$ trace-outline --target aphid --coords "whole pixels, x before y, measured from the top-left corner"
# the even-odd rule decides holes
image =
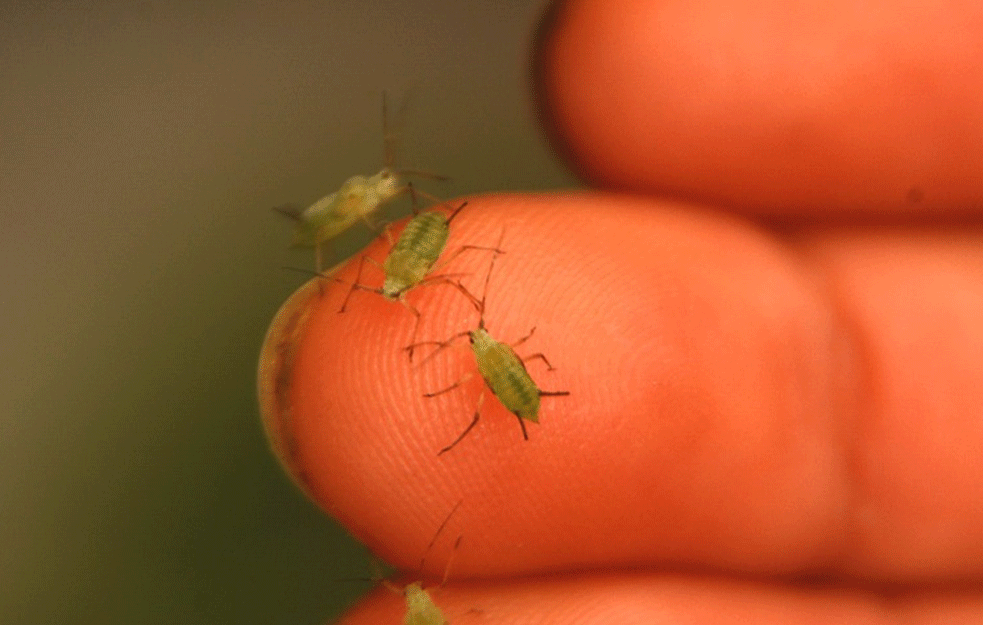
[[[493,338],[486,328],[484,316],[488,285],[498,252],[492,259],[486,279],[482,299],[476,303],[480,316],[477,328],[460,333],[443,342],[423,342],[409,347],[427,344],[438,345],[437,349],[427,357],[428,359],[460,337],[468,336],[479,373],[484,380],[486,386],[510,412],[518,417],[524,440],[529,440],[524,419],[538,424],[541,396],[568,396],[569,391],[544,391],[538,388],[526,369],[525,362],[535,359],[543,360],[549,370],[555,370],[544,354],[538,353],[522,358],[513,349],[528,340],[535,331],[535,327],[525,336],[512,345],[500,342]],[[484,388],[478,400],[473,419],[464,431],[450,444],[439,451],[438,456],[452,449],[472,430],[479,420],[484,397]],[[446,389],[423,394],[426,397],[433,397],[455,389],[471,377],[470,372]]]
[[[422,586],[420,582],[413,582],[404,587],[403,592],[406,603],[406,612],[403,621],[404,625],[446,625],[448,622],[441,611],[436,605],[428,592]]]
[[[433,200],[433,196],[415,190],[411,184],[402,182],[402,177],[407,175],[437,179],[446,178],[427,172],[406,169],[398,170],[394,168],[395,154],[395,135],[389,131],[386,97],[383,92],[384,167],[373,176],[356,175],[345,181],[339,190],[320,199],[302,211],[288,205],[273,209],[295,220],[296,224],[292,247],[314,247],[317,271],[322,269],[322,244],[336,237],[362,219],[371,227],[375,227],[370,217],[386,203],[403,193],[419,194]]]
[[[434,602],[428,591],[424,589],[421,582],[412,582],[401,589],[390,582],[383,580],[384,585],[394,591],[403,595],[406,603],[406,611],[403,621],[404,625],[447,625],[448,621]],[[420,570],[422,570],[428,553],[451,518],[463,501],[457,503],[441,524],[430,542],[420,563]],[[458,536],[454,544],[451,558],[448,562],[440,585],[443,586],[446,582],[454,556],[463,536]]]
[[[413,335],[414,341],[421,316],[419,311],[405,300],[404,295],[413,288],[430,284],[450,284],[460,289],[464,289],[460,284],[449,279],[448,275],[430,275],[445,248],[449,235],[449,224],[468,203],[464,202],[448,215],[436,210],[419,213],[408,222],[397,240],[393,243],[389,253],[381,265],[367,256],[362,256],[356,278],[339,311],[344,313],[354,290],[359,289],[379,294],[391,301],[397,301],[404,305],[416,318]],[[368,287],[359,283],[366,259],[377,266],[386,274],[381,288]],[[496,248],[473,245],[463,245],[441,264],[446,265],[466,250],[475,249],[502,252]],[[411,361],[414,350],[410,349],[409,356]]]

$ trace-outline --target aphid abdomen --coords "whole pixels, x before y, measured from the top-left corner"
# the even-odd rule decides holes
[[[410,220],[394,246],[393,252],[400,251],[410,252],[422,261],[427,262],[432,266],[437,260],[445,247],[449,234],[449,230],[446,219],[443,215],[434,211],[419,214]]]
[[[382,289],[383,294],[394,299],[402,292],[422,282],[441,254],[446,244],[449,232],[446,220],[440,213],[428,212],[415,217],[406,225],[383,264],[386,279]]]
[[[339,192],[335,192],[321,198],[311,205],[301,213],[299,220],[303,225],[310,229],[315,231],[319,228],[326,222],[330,221],[336,210],[336,206],[338,202]]]
[[[511,412],[520,418],[538,423],[540,402],[540,392],[519,358],[509,346],[494,340],[483,330],[476,330],[473,334],[472,345],[479,371],[488,386],[503,405]]]

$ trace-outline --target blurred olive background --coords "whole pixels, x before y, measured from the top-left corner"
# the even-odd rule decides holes
[[[399,164],[447,174],[452,181],[420,185],[444,197],[498,190],[548,188],[573,184],[546,148],[534,119],[529,88],[529,53],[542,2],[388,2],[127,2],[6,4],[0,24],[0,252],[3,377],[0,470],[0,623],[322,623],[369,586],[336,581],[370,574],[369,554],[295,490],[267,449],[255,401],[255,363],[265,329],[280,304],[305,278],[282,267],[312,267],[312,253],[287,249],[292,225],[269,208],[291,201],[305,206],[356,173],[372,174],[382,166],[380,94],[387,89],[394,109],[409,91]],[[338,251],[351,253],[372,234],[361,228]]]

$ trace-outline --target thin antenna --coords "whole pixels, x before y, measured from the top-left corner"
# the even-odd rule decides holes
[[[395,164],[396,154],[396,134],[394,130],[390,128],[389,124],[387,100],[387,94],[385,90],[382,93],[382,106],[383,128],[384,150],[383,164],[385,168],[393,168]]]
[[[500,253],[504,239],[505,227],[503,226],[501,234],[494,254],[493,254],[488,273],[486,276],[482,298],[479,303],[479,313],[480,311],[479,326],[480,329],[485,329],[484,320],[486,296],[491,275],[497,259]]]
[[[443,577],[442,576],[441,586],[445,585],[455,557],[463,537],[463,535],[459,535],[456,540],[453,547],[452,551],[445,569]]]
[[[406,122],[406,112],[413,94],[413,87],[409,87],[403,97],[403,101],[390,121],[385,91],[382,92],[382,131],[385,149],[383,165],[389,169],[395,170],[396,163],[399,159],[399,137],[403,132],[403,127]],[[445,179],[440,175],[422,172],[424,178],[432,177],[436,180]],[[414,170],[396,171],[400,175],[406,174],[415,175],[421,173]]]
[[[459,508],[463,502],[463,498],[455,505],[447,516],[440,525],[427,547],[421,560],[419,569],[422,574],[426,558],[439,536],[447,525],[451,518]],[[456,544],[460,542],[460,536],[457,540]]]

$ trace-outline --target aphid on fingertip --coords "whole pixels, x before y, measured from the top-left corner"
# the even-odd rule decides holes
[[[492,257],[481,300],[472,299],[480,315],[477,328],[459,333],[444,341],[428,341],[409,345],[407,350],[425,345],[437,345],[436,349],[425,360],[447,347],[456,339],[468,336],[478,371],[484,380],[486,389],[490,390],[503,405],[518,418],[524,441],[529,439],[524,421],[539,422],[540,398],[548,396],[568,396],[570,391],[544,391],[539,388],[526,369],[525,362],[536,359],[542,360],[550,371],[555,369],[544,354],[536,353],[523,358],[517,355],[513,348],[525,343],[535,332],[535,327],[525,336],[512,345],[501,342],[492,337],[486,327],[485,308],[488,286],[498,253]],[[452,450],[478,423],[483,402],[485,388],[479,397],[472,421],[454,441],[440,450],[438,456]],[[469,373],[448,387],[437,391],[424,393],[424,397],[435,397],[457,388],[473,375]],[[501,248],[501,239],[497,247]]]
[[[411,342],[415,340],[421,317],[420,311],[406,301],[405,296],[410,290],[423,286],[439,284],[448,284],[457,288],[470,298],[470,294],[457,282],[450,279],[454,274],[433,275],[432,272],[441,266],[445,266],[464,252],[470,250],[483,250],[503,253],[499,248],[474,245],[462,245],[438,265],[437,264],[446,246],[450,231],[450,225],[454,218],[469,204],[465,201],[447,215],[436,209],[418,213],[408,222],[395,242],[390,239],[391,249],[382,264],[364,255],[360,261],[357,275],[339,311],[345,313],[354,290],[358,289],[378,294],[391,301],[398,301],[410,311],[416,318]],[[378,288],[369,287],[359,283],[366,260],[375,265],[385,274],[383,285]],[[413,350],[409,349],[409,359],[413,360]]]

